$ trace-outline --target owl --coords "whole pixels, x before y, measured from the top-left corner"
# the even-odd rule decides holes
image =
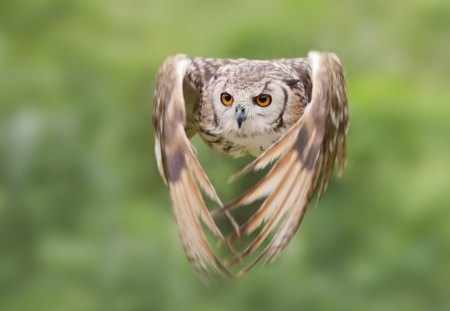
[[[311,52],[304,58],[266,60],[222,59],[191,57],[180,54],[166,58],[157,76],[154,100],[153,122],[155,129],[155,151],[159,171],[169,189],[175,218],[183,247],[189,260],[197,272],[204,276],[214,270],[225,276],[233,276],[230,267],[241,262],[253,253],[254,260],[239,272],[246,271],[263,258],[268,262],[273,261],[287,245],[298,228],[314,193],[319,197],[326,188],[336,163],[339,175],[344,168],[346,157],[346,137],[348,125],[348,114],[346,89],[342,66],[337,56],[331,53]],[[235,158],[250,155],[256,158],[231,178],[233,180],[247,173],[270,167],[266,176],[229,204],[223,204],[199,162],[189,140],[198,133],[203,142],[217,152]],[[232,215],[234,210],[250,204],[258,200],[263,200],[258,209],[244,223],[238,223]],[[211,247],[204,230],[208,230],[231,252],[228,260],[221,260]],[[216,218],[220,215],[226,216],[234,229],[231,235],[225,236],[218,227]],[[255,237],[239,250],[235,247],[236,241],[253,233]],[[217,207],[211,211],[206,205],[202,193],[211,198]]]

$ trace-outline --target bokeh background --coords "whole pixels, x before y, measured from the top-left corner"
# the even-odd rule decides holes
[[[0,310],[450,310],[450,2],[446,0],[385,1],[297,1],[121,0],[103,1],[81,0],[5,0],[0,3]],[[351,120],[348,163],[342,179],[334,177],[319,205],[310,209],[298,233],[277,262],[268,266],[260,265],[236,282],[205,286],[186,261],[171,212],[169,195],[158,173],[153,152],[153,131],[151,123],[152,96],[157,69],[167,55],[182,52],[195,56],[269,58],[304,56],[311,49],[337,52],[346,69]],[[215,154],[196,141],[202,161],[220,195],[227,199],[243,191],[242,184],[228,184],[225,180],[242,165]]]

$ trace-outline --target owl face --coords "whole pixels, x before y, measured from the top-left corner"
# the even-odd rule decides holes
[[[278,126],[286,107],[291,99],[291,88],[294,77],[288,72],[276,70],[270,66],[255,66],[254,71],[241,71],[235,66],[232,72],[226,71],[222,74],[218,74],[212,86],[211,99],[216,118],[224,132],[248,135],[270,131]]]

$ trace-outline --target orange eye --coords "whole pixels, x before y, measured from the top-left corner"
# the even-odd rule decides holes
[[[255,96],[255,101],[259,106],[264,107],[268,106],[271,102],[271,96],[267,94],[261,94],[256,97]]]
[[[222,93],[220,97],[221,101],[225,106],[229,106],[232,105],[232,104],[234,100],[233,96],[232,96],[229,94],[225,92],[223,93]]]

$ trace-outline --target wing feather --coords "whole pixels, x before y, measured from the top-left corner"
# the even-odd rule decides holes
[[[261,169],[274,162],[276,162],[265,178],[240,197],[226,206],[226,210],[249,204],[260,198],[266,197],[265,201],[254,215],[240,227],[239,232],[231,236],[229,240],[233,241],[241,236],[250,234],[258,228],[262,226],[261,230],[253,241],[241,252],[228,261],[229,266],[235,264],[256,251],[273,232],[273,237],[267,245],[250,265],[240,272],[245,272],[265,256],[267,262],[275,260],[280,253],[287,245],[298,228],[303,218],[308,205],[317,187],[319,197],[326,188],[336,162],[340,173],[344,167],[346,155],[346,136],[348,124],[348,115],[345,83],[342,67],[337,57],[333,54],[314,52],[310,52],[308,56],[312,72],[312,90],[311,101],[306,107],[303,115],[281,138],[257,158],[233,177],[237,178],[252,171]]]
[[[162,176],[169,188],[172,201],[173,209],[181,240],[189,261],[200,274],[206,276],[208,272],[208,267],[212,267],[220,273],[227,276],[231,276],[230,272],[221,262],[214,253],[208,242],[202,229],[202,222],[215,236],[224,242],[224,237],[216,225],[204,201],[198,186],[221,207],[222,204],[215,190],[198,161],[192,149],[185,131],[186,117],[186,111],[183,93],[183,83],[188,74],[198,84],[201,79],[193,68],[191,59],[181,54],[167,58],[159,71],[155,91],[153,120],[156,134],[155,144],[158,166]]]

